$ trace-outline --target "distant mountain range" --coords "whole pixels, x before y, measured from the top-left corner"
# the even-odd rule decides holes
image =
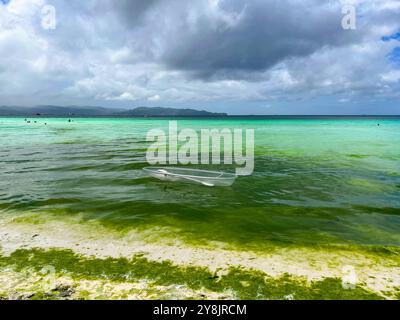
[[[150,116],[162,117],[175,116],[226,116],[226,113],[214,113],[202,110],[201,111],[192,109],[178,109],[174,108],[152,107],[153,108],[145,107],[139,107],[132,110],[129,110],[117,113],[118,115],[133,116],[143,117]]]
[[[28,117],[35,116],[58,116],[62,117],[77,116],[109,116],[132,117],[171,117],[175,116],[182,117],[202,117],[227,116],[227,113],[214,113],[202,110],[169,108],[157,107],[139,107],[131,110],[121,109],[86,106],[62,106],[45,105],[41,106],[29,107],[7,106],[0,106],[0,116],[24,116]]]

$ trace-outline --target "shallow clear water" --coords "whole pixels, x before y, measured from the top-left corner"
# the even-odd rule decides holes
[[[209,188],[200,185],[162,182],[145,176],[141,169],[146,166],[145,153],[148,146],[145,135],[149,129],[162,127],[167,130],[169,120],[145,119],[75,119],[70,123],[65,119],[37,119],[37,123],[26,124],[22,118],[0,118],[0,215],[10,215],[37,212],[45,220],[47,215],[81,215],[88,220],[94,219],[111,227],[124,228],[172,227],[181,236],[189,240],[205,242],[212,240],[223,241],[240,246],[270,243],[297,244],[369,244],[400,245],[400,119],[394,119],[268,119],[187,119],[178,121],[179,128],[255,128],[255,169],[252,176],[238,178],[231,188]]]

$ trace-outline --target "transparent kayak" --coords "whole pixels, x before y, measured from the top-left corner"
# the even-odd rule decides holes
[[[211,187],[218,186],[231,186],[235,182],[236,176],[235,174],[217,171],[211,171],[195,169],[188,168],[170,167],[147,167],[142,169],[151,176],[160,180],[169,181],[176,181],[197,183],[202,185]]]

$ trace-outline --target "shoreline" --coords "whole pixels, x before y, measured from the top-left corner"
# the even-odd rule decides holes
[[[94,221],[82,223],[77,219],[63,219],[62,221],[47,217],[45,222],[36,224],[17,222],[15,218],[0,219],[0,243],[3,261],[8,269],[13,269],[13,264],[8,265],[7,259],[17,253],[35,256],[35,254],[48,255],[50,266],[52,254],[70,255],[75,259],[88,263],[94,259],[99,263],[113,258],[116,264],[121,259],[135,265],[137,259],[149,266],[153,264],[157,266],[165,264],[165,268],[183,270],[190,268],[211,274],[218,278],[224,277],[233,278],[232,270],[246,273],[246,277],[263,275],[278,285],[284,277],[289,276],[291,281],[301,281],[303,287],[334,278],[341,283],[346,275],[344,270],[349,266],[355,270],[357,278],[357,287],[386,299],[398,299],[400,284],[400,257],[398,251],[389,251],[385,254],[365,251],[363,247],[338,246],[329,248],[317,247],[312,249],[303,247],[295,248],[276,247],[267,252],[241,251],[222,243],[209,243],[203,246],[192,246],[177,238],[169,238],[165,236],[166,232],[162,228],[146,230],[147,232],[134,230],[122,234],[107,228]],[[227,296],[234,299],[236,293],[213,292],[212,286],[206,290],[192,290],[190,287],[183,291],[181,298],[197,295],[218,299]],[[83,281],[99,281],[99,279],[89,279],[81,278],[74,282],[76,288]],[[58,270],[58,278],[65,278],[69,274]],[[121,284],[109,282],[108,287],[120,288]],[[170,289],[179,300],[178,292],[172,286]],[[130,283],[127,287],[135,288],[136,284]],[[249,285],[253,285],[252,281],[245,280]],[[165,288],[159,292],[169,291]],[[8,287],[3,282],[2,287]],[[136,279],[141,283],[142,279]]]

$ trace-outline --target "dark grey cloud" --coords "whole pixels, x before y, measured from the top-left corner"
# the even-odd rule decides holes
[[[142,23],[147,12],[157,4],[161,0],[118,0],[112,2],[112,7],[118,12],[122,18],[128,25],[132,26],[136,26]]]
[[[57,45],[67,50],[78,52],[89,48],[93,50],[100,46],[115,49],[123,47],[131,51],[120,58],[119,62],[130,64],[139,61],[159,64],[171,70],[180,70],[185,72],[188,78],[197,78],[206,80],[237,79],[258,80],[257,74],[291,58],[306,57],[324,47],[339,47],[359,40],[363,34],[345,31],[341,26],[342,15],[340,1],[307,0],[303,1],[287,0],[206,0],[124,0],[114,1],[110,0],[96,1],[90,0],[83,5],[59,0],[53,0],[62,10],[60,20],[66,23],[59,26],[57,41],[62,41]]]
[[[118,4],[125,19],[132,13],[134,21],[136,12],[152,9],[147,18],[148,26],[145,40],[133,32],[136,51],[156,44],[158,48],[158,60],[169,68],[188,71],[192,75],[202,78],[216,77],[221,78],[245,78],[244,72],[255,72],[267,69],[289,58],[307,56],[325,46],[341,46],[354,40],[356,34],[347,32],[341,26],[341,7],[338,1],[330,3],[320,1],[260,0],[245,1],[245,0],[216,1],[214,6],[204,5],[207,1],[151,1],[145,5],[140,1]]]

